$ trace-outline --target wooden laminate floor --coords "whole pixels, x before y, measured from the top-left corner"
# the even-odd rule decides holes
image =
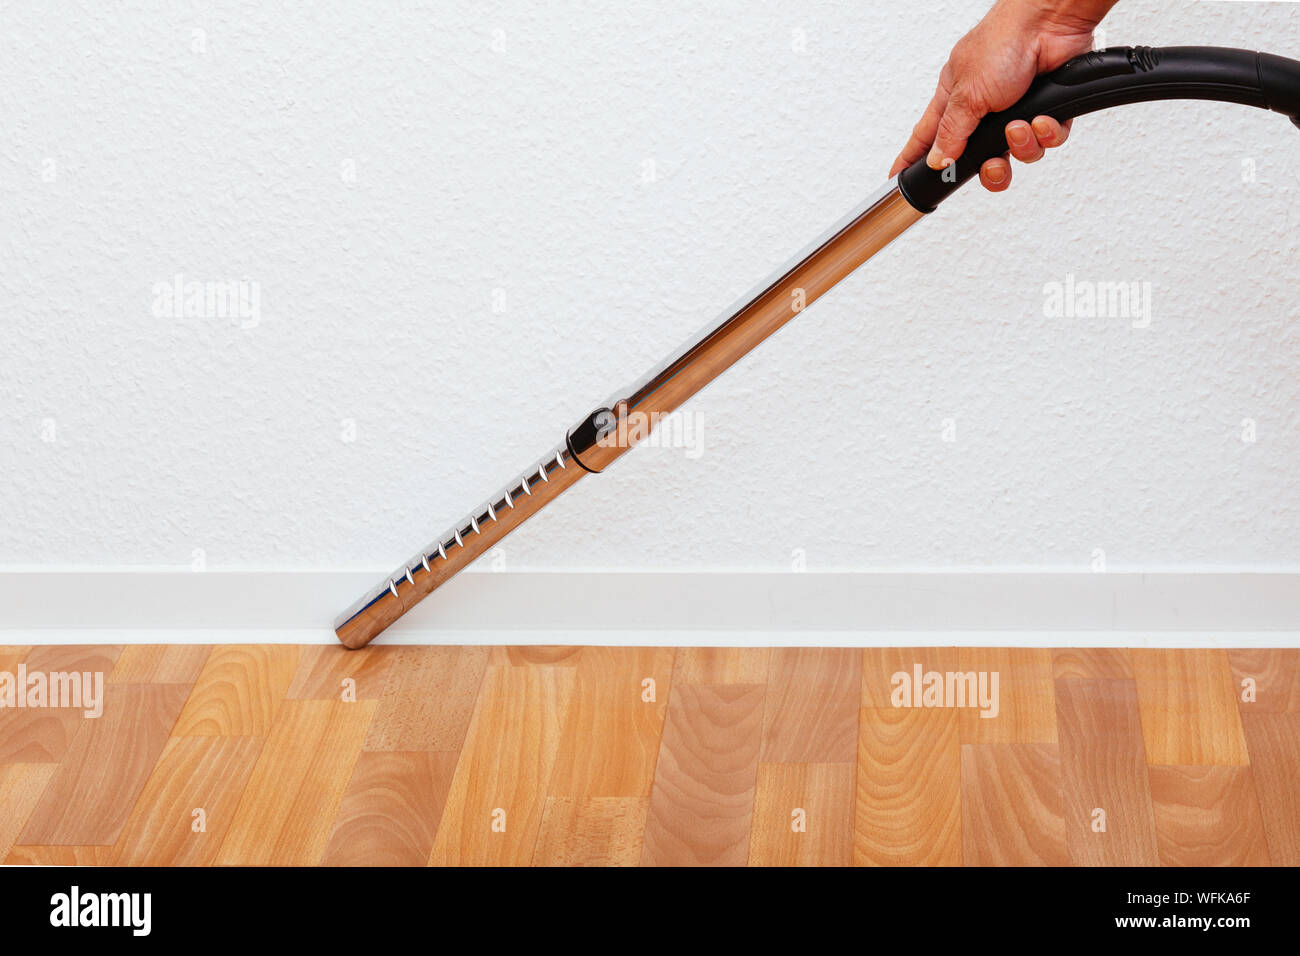
[[[0,647],[0,671],[102,672],[105,680],[103,716],[93,720],[69,709],[0,709],[0,859],[9,864],[788,865],[1300,865],[1300,650],[794,649],[570,647],[321,647],[243,646]],[[921,672],[997,672],[999,704],[996,718],[969,707],[895,707],[891,676]]]

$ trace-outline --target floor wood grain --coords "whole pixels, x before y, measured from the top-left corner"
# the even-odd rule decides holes
[[[303,647],[292,682],[285,696],[290,699],[359,700],[379,699],[383,694],[389,672],[398,655],[398,647],[371,645],[356,651],[349,651],[341,646]]]
[[[961,747],[961,789],[963,863],[967,865],[996,866],[1061,866],[1069,863],[1060,779],[1060,756],[1056,744],[976,744]]]
[[[853,864],[855,767],[853,762],[838,763],[764,763],[759,765],[748,863],[752,866],[849,866]]]
[[[123,651],[123,647],[116,645],[42,645],[29,648],[24,660],[28,671],[56,672],[61,671],[96,672],[109,674],[114,670],[115,664]]]
[[[170,738],[116,842],[117,849],[113,861],[116,865],[179,866],[209,865],[214,862],[232,822],[242,794],[251,776],[264,740],[255,737],[198,736]]]
[[[322,863],[333,866],[423,866],[430,856],[458,758],[456,753],[424,752],[368,751],[360,755],[347,788]]]
[[[285,645],[239,645],[214,647],[207,658],[173,732],[173,736],[264,736],[268,734],[292,680],[299,658],[299,648]]]
[[[123,647],[108,678],[110,683],[166,683],[193,684],[197,679],[212,650],[208,645],[130,645]]]
[[[17,664],[23,662],[30,651],[31,647],[0,645],[0,671],[7,671],[12,673],[15,669]]]
[[[747,860],[763,717],[764,689],[763,684],[707,684],[684,681],[685,671],[674,687],[648,811],[641,862],[646,865],[743,865]],[[716,672],[694,672],[701,676],[716,676]]]
[[[851,763],[856,759],[857,720],[861,690],[860,651],[844,648],[776,648],[771,651],[765,706],[760,760],[770,763]]]
[[[586,649],[579,646],[525,645],[492,647],[488,662],[493,665],[510,666],[577,666]]]
[[[580,660],[575,664],[572,698],[557,748],[556,764],[546,791],[552,797],[648,797],[651,791],[672,683],[674,652],[672,648],[621,648],[583,647]]]
[[[4,865],[37,866],[112,866],[116,854],[115,847],[108,845],[15,845],[3,861]]]
[[[1216,649],[1173,650],[1169,649],[1133,649],[1130,654],[1133,665],[1147,759],[1151,765],[1240,765],[1249,762],[1227,651]]]
[[[1251,762],[1251,768],[1272,864],[1280,866],[1300,866],[1300,714],[1279,714],[1261,713],[1246,715],[1243,719]]]
[[[365,746],[367,750],[423,751],[456,752],[462,748],[491,650],[483,647],[400,647],[393,655],[375,721],[369,731]]]
[[[215,862],[220,865],[314,865],[320,862],[376,706],[374,701],[343,702],[308,700],[287,700],[281,705],[254,767]]]
[[[707,647],[703,648],[680,648],[676,655],[678,679],[685,684],[737,684],[762,685],[766,682],[770,650],[766,648]]]
[[[1234,691],[1237,695],[1242,714],[1253,713],[1300,713],[1300,649],[1269,648],[1265,649],[1234,649],[1227,652],[1233,676]],[[1246,699],[1248,689],[1251,700]]]
[[[58,763],[62,761],[84,719],[81,713],[71,708],[0,710],[0,764],[19,763]],[[29,672],[73,672],[110,674],[122,648],[117,646],[100,646],[50,645],[26,648],[6,648],[7,663],[1,669],[16,677],[17,663],[23,663]]]
[[[521,865],[554,866],[700,865],[802,866],[969,865],[1300,866],[1300,653],[1291,649],[881,648],[434,647],[377,645],[354,653],[334,647],[165,645],[0,647],[0,674],[78,672],[104,677],[103,714],[63,706],[0,707],[0,860],[11,865]],[[997,716],[988,718],[959,689],[974,676],[997,674]],[[919,673],[934,693],[902,692]]]
[[[1165,866],[1236,866],[1269,865],[1269,858],[1259,805],[1250,768],[1242,766],[1150,767],[1150,783],[1160,859]]]
[[[20,763],[42,763],[57,765],[62,761],[85,718],[77,711],[67,708],[54,709],[32,709],[0,711],[0,765]]]
[[[1052,651],[1054,678],[1111,679],[1131,679],[1133,675],[1128,648],[1057,648]]]
[[[1070,860],[1075,865],[1116,866],[1153,866],[1159,864],[1153,815],[1136,689],[1132,680],[1085,680],[1063,679],[1055,683],[1060,741],[1062,791]]]
[[[918,666],[923,673],[931,671],[943,673],[960,669],[958,648],[946,647],[900,648],[884,647],[880,648],[868,648],[862,651],[861,708],[885,709],[893,707],[893,699],[895,692],[894,676],[900,674],[911,675]]]
[[[488,666],[452,783],[430,859],[432,865],[450,866],[523,865],[530,864],[542,820],[548,786],[575,682],[574,668],[547,666],[524,667]]]
[[[922,865],[954,866],[962,864],[960,761],[957,711],[950,709],[864,708],[860,710],[855,813],[854,863],[861,866]]]
[[[1054,743],[1058,741],[1052,651],[1048,649],[1025,648],[977,649],[963,648],[959,654],[959,672],[998,675],[999,704],[996,716],[986,716],[993,712],[974,707],[960,709],[960,732],[963,743]]]
[[[0,860],[8,854],[31,815],[56,769],[55,764],[10,764],[0,766]]]
[[[549,797],[546,803],[533,861],[535,866],[636,866],[639,862],[649,800],[641,797]]]
[[[20,843],[66,845],[113,844],[162,752],[189,689],[185,684],[119,684],[106,686],[102,717],[85,719],[20,838]]]

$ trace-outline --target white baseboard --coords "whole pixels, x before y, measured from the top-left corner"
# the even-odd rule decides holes
[[[491,572],[472,570],[449,582],[382,635],[385,643],[742,645],[817,644],[823,645],[1300,646],[1300,571],[1112,573],[1030,571],[806,572]],[[382,576],[369,571],[301,571],[53,570],[0,568],[0,644],[59,643],[138,643],[333,642],[332,619]]]

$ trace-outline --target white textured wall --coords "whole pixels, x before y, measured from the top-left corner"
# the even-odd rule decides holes
[[[810,3],[335,3],[10,4],[0,34],[0,467],[0,563],[187,564],[197,548],[211,565],[390,566],[423,544],[876,186],[928,96],[951,43],[981,15],[983,0]],[[996,198],[970,186],[695,400],[705,453],[642,448],[601,478],[589,479],[506,543],[508,566],[785,567],[802,547],[810,567],[1086,565],[1100,547],[1112,566],[1290,565],[1300,560],[1300,165],[1300,134],[1275,113],[1200,103],[1143,105],[1079,120],[1073,141]],[[1107,23],[1108,42],[1235,44],[1300,57],[1300,8],[1290,4],[1124,3]],[[1080,280],[1150,282],[1153,322],[1045,317],[1043,286],[1070,273]],[[258,283],[261,321],[155,316],[153,285],[175,276]],[[1257,441],[1242,442],[1242,419],[1256,421]],[[940,440],[946,418],[955,419],[956,442]]]

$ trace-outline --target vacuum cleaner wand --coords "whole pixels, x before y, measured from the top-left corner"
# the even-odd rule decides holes
[[[1233,102],[1282,112],[1300,126],[1300,62],[1251,51],[1206,47],[1125,47],[1087,53],[1036,79],[1025,96],[1010,109],[985,117],[970,138],[960,159],[939,172],[919,161],[866,200],[650,374],[591,413],[569,431],[560,444],[383,581],[336,620],[336,634],[350,648],[361,647],[586,474],[600,472],[648,434],[660,417],[674,410],[971,179],[987,159],[1005,154],[1005,124],[1046,114],[1060,121],[1117,105],[1161,99],[1203,99]]]

